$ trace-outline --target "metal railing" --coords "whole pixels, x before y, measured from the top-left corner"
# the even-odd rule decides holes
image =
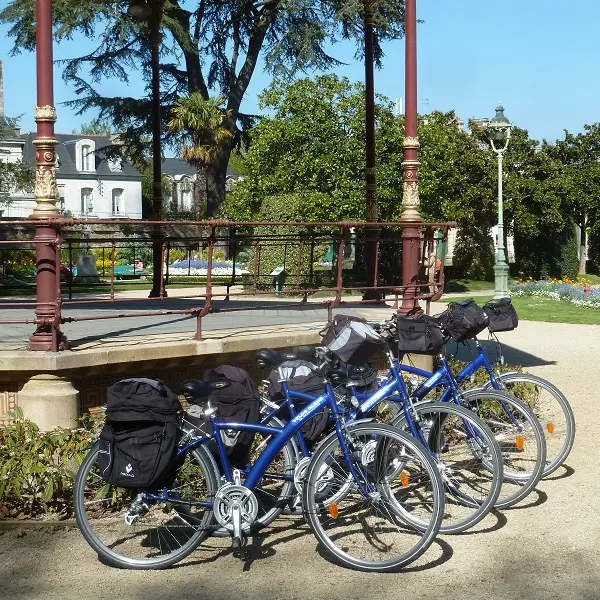
[[[2,302],[3,307],[36,307],[36,316],[30,319],[0,319],[1,325],[24,324],[50,327],[57,333],[63,323],[110,319],[173,315],[194,315],[196,319],[195,339],[202,339],[202,320],[208,313],[290,307],[290,302],[270,302],[268,306],[235,305],[235,298],[293,297],[302,305],[311,297],[311,303],[327,307],[330,321],[333,309],[342,305],[345,293],[363,291],[368,299],[353,298],[353,302],[376,303],[382,297],[393,297],[397,308],[399,296],[408,292],[428,305],[442,296],[444,283],[444,259],[449,228],[455,223],[419,223],[419,269],[416,281],[402,282],[402,223],[379,223],[375,225],[357,221],[311,223],[301,222],[153,221],[69,219],[60,218],[42,221],[56,229],[57,235],[51,242],[33,240],[34,229],[41,224],[33,220],[19,221],[19,226],[31,232],[32,240],[0,240],[3,276],[7,275],[6,257],[42,243],[52,247],[54,259],[37,265],[37,269],[53,272],[53,304],[46,301],[42,312],[38,301],[25,299]],[[161,262],[167,264],[158,297],[147,299],[148,310],[71,317],[64,313],[69,306],[105,303],[115,304],[141,299],[119,293],[120,261],[117,255],[126,256],[134,267],[124,277],[135,279],[150,276],[145,265],[136,264],[136,258],[148,253],[156,239],[156,226],[160,226]],[[76,262],[82,264],[81,255],[92,255],[101,264],[96,278],[90,271],[76,273]],[[167,291],[174,282],[189,282],[195,293],[167,297]],[[167,307],[172,298],[197,299],[198,307],[179,309]],[[373,285],[367,285],[366,256],[375,256]],[[102,226],[123,226],[124,233],[103,233]],[[219,274],[220,254],[227,258],[227,272]],[[174,257],[181,257],[179,264],[184,273],[173,273]],[[192,262],[200,259],[202,274],[192,272]],[[60,348],[60,335],[55,335],[52,352]],[[217,299],[229,300],[229,304],[214,308]],[[15,225],[14,221],[0,221],[0,227]],[[101,290],[109,292],[103,298],[93,293]],[[92,296],[87,298],[77,296],[83,290]],[[163,306],[160,310],[153,308],[157,303]]]

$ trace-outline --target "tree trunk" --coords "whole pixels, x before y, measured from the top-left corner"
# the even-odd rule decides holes
[[[232,143],[228,141],[219,148],[216,158],[206,169],[207,212],[208,219],[214,217],[225,199],[225,192],[227,167],[232,149]]]
[[[198,166],[196,174],[196,180],[194,185],[195,205],[196,218],[200,220],[204,218],[206,199],[206,191],[207,187],[206,180],[206,167],[202,166]]]
[[[586,219],[584,218],[582,223],[579,225],[580,233],[579,256],[579,263],[578,274],[582,275],[586,275],[586,252],[587,246],[586,223]]]

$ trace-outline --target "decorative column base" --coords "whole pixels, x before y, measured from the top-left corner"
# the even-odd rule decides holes
[[[403,357],[402,364],[409,365],[413,365],[417,368],[424,370],[428,372],[433,372],[433,356],[425,355],[412,354],[408,354]]]
[[[24,416],[36,423],[41,431],[49,431],[56,427],[71,428],[78,428],[79,406],[79,393],[67,379],[49,374],[40,374],[32,377],[23,387],[18,396],[18,405],[22,408]]]
[[[509,296],[508,282],[509,274],[509,265],[504,262],[499,262],[494,265],[495,284],[494,299],[498,299]]]

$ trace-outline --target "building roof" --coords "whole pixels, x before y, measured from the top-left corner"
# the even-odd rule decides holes
[[[54,134],[58,142],[55,148],[59,162],[59,167],[57,171],[57,177],[68,177],[89,179],[90,175],[98,177],[124,179],[142,179],[142,174],[126,160],[122,160],[120,171],[112,171],[109,167],[105,154],[102,150],[114,147],[113,143],[108,137],[95,135],[75,134]],[[75,142],[82,139],[92,139],[95,143],[95,151],[96,171],[91,173],[78,171],[76,167],[75,150]],[[20,135],[25,141],[23,153],[23,162],[32,166],[36,165],[36,147],[32,144],[37,134],[30,132]]]
[[[162,165],[162,170],[163,174],[173,177],[187,175],[192,176],[196,174],[196,168],[180,158],[163,158]],[[227,168],[227,177],[237,178],[239,175],[234,169]]]

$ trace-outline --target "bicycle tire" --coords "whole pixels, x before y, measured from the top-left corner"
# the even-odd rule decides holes
[[[496,376],[504,390],[529,404],[540,421],[546,438],[546,463],[543,473],[544,478],[556,471],[564,462],[570,453],[574,443],[576,429],[575,420],[572,408],[563,393],[555,386],[543,378],[526,373],[507,373]],[[530,398],[531,390],[514,389],[515,384],[531,385],[546,391],[549,395],[543,401],[541,392],[536,390]],[[484,389],[491,389],[491,381]]]
[[[325,474],[329,481],[338,476],[341,486],[347,485],[349,469],[336,432],[330,434],[315,451],[307,470],[303,487],[303,507],[305,515],[316,538],[337,563],[356,570],[379,572],[395,571],[411,563],[425,552],[437,535],[443,514],[444,504],[443,486],[436,466],[423,446],[413,438],[397,428],[382,424],[361,423],[344,426],[344,434],[360,477],[338,503],[323,507],[319,492],[320,480]],[[417,530],[406,520],[406,513],[424,509],[430,517],[425,530]],[[409,480],[405,483],[402,477],[387,481],[388,466],[398,460],[402,461]],[[358,491],[359,483],[369,485],[372,492],[367,499]],[[383,560],[367,560],[365,556],[370,547],[375,554],[384,554]],[[339,533],[330,533],[337,523],[346,529],[341,542]],[[361,536],[367,545],[363,553],[359,548]],[[362,510],[361,503],[366,508],[359,519],[355,513]],[[388,541],[392,533],[397,533],[398,540]],[[407,549],[400,548],[401,542],[407,541]],[[396,499],[393,505],[388,501],[392,496]],[[391,551],[397,552],[394,557],[388,556]]]
[[[507,508],[521,502],[535,487],[542,476],[545,464],[546,450],[545,436],[540,423],[530,407],[524,402],[505,392],[494,390],[468,390],[460,394],[460,403],[474,412],[488,424],[501,448],[503,459],[503,487],[494,508]]]
[[[500,447],[492,432],[482,419],[466,408],[448,403],[423,403],[415,406],[415,412],[434,458],[441,472],[445,491],[445,509],[439,533],[448,534],[462,533],[478,523],[493,509],[501,491],[503,479],[503,460]],[[408,430],[406,416],[402,412],[391,424],[404,430]],[[416,522],[415,526],[422,528],[423,524]]]
[[[171,566],[186,557],[210,534],[213,517],[212,510],[182,503],[203,501],[210,502],[216,492],[218,479],[214,463],[205,448],[196,448],[186,453],[178,463],[176,479],[168,491],[169,502],[145,500],[147,510],[129,524],[124,520],[140,492],[114,487],[102,480],[96,465],[99,449],[95,442],[78,471],[74,487],[74,512],[79,529],[88,543],[105,563],[111,566],[129,569],[163,569]],[[204,492],[198,486],[202,481],[207,485]],[[194,513],[194,508],[201,509]]]

